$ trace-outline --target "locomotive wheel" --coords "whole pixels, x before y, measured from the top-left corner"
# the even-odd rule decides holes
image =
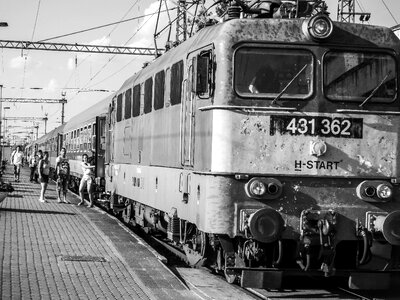
[[[203,266],[206,259],[207,259],[205,253],[206,255],[207,241],[207,237],[206,233],[198,231],[196,235],[200,240],[200,242],[199,249],[193,250],[193,245],[192,243],[190,247],[189,244],[184,245],[183,249],[184,249],[188,261],[191,266],[196,267]]]
[[[216,271],[220,273],[219,274],[223,273],[221,272],[222,270],[226,280],[229,284],[233,284],[239,280],[238,273],[234,272],[236,271],[230,271],[232,270],[227,271],[225,267],[224,250],[223,252],[222,248],[219,248],[217,254],[217,259],[216,257],[217,263],[217,269]]]
[[[132,204],[130,204],[123,210],[122,215],[123,221],[127,224],[131,223],[130,222],[131,217],[132,213]]]

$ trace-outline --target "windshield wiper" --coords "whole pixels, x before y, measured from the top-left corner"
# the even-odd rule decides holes
[[[392,72],[391,69],[382,80],[374,89],[371,93],[359,106],[360,107],[361,107],[374,96],[380,87],[384,84],[386,80]]]
[[[305,64],[301,70],[293,77],[276,97],[272,102],[271,105],[273,105],[275,104],[277,100],[279,100],[284,93],[289,87],[298,77],[306,68],[308,65],[309,64]]]

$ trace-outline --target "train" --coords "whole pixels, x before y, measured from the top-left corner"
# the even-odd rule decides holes
[[[363,24],[333,22],[325,12],[301,16],[299,4],[277,1],[257,1],[251,8],[242,1],[231,1],[224,21],[203,28],[182,43],[170,49],[125,81],[117,91],[91,108],[29,145],[31,149],[49,150],[53,165],[59,148],[64,146],[71,161],[72,189],[76,189],[80,178],[79,162],[83,153],[95,150],[98,198],[126,221],[163,235],[169,242],[182,250],[192,266],[206,265],[224,275],[228,282],[256,288],[281,288],[287,276],[307,276],[327,279],[346,279],[351,289],[386,289],[398,284],[400,265],[400,195],[399,134],[400,128],[399,65],[400,41],[389,28]]]

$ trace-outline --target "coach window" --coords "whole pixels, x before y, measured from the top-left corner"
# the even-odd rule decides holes
[[[146,114],[152,111],[152,96],[153,84],[153,80],[154,79],[150,78],[145,81],[144,96],[144,113]]]
[[[175,105],[181,103],[182,82],[183,80],[183,61],[180,61],[171,66],[171,72],[170,93],[171,105]]]
[[[140,84],[138,84],[134,86],[133,91],[133,98],[132,113],[132,117],[136,117],[140,115]]]
[[[120,122],[122,119],[122,94],[119,94],[117,98],[117,122]]]
[[[248,98],[276,98],[279,94],[281,98],[297,100],[309,97],[313,91],[313,57],[311,52],[305,50],[293,49],[276,49],[257,47],[241,47],[234,53],[234,86],[236,93],[240,96]]]
[[[154,98],[154,110],[156,110],[160,109],[164,107],[164,91],[165,77],[165,73],[164,71],[160,71],[155,75],[155,79]]]
[[[129,119],[131,116],[131,111],[132,101],[131,97],[132,91],[133,90],[129,89],[125,92],[125,119]]]
[[[394,57],[386,53],[379,53],[331,51],[326,54],[323,59],[324,81],[324,93],[328,99],[338,101],[354,101],[363,103],[367,99],[368,102],[393,102],[396,98],[397,92],[397,82],[396,61]]]

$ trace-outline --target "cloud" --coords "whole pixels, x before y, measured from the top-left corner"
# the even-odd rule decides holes
[[[94,40],[88,43],[90,45],[107,46],[109,46],[111,41],[109,37],[103,36],[105,37],[103,37],[99,39]]]
[[[69,58],[67,62],[67,68],[68,70],[72,70],[75,69],[75,58]]]
[[[39,68],[43,67],[43,62],[39,60],[34,61],[32,58],[32,56],[24,55],[22,56],[20,56],[12,58],[9,63],[9,67],[13,69],[24,69],[24,68],[28,69]]]
[[[48,83],[46,87],[44,88],[48,91],[52,92],[56,91],[59,87],[59,85],[55,79],[51,79]]]
[[[10,60],[10,68],[16,69],[20,69],[24,68],[25,64],[26,61],[27,65],[29,63],[31,59],[29,57],[25,56],[22,57],[20,56],[16,57],[15,57]]]
[[[140,29],[134,37],[134,41],[128,46],[135,47],[154,47],[154,35],[156,24],[156,20],[159,7],[159,1],[155,1],[146,8],[143,13],[144,15],[155,14],[151,16],[148,16],[143,19],[138,26],[138,29]],[[168,24],[168,16],[165,12],[160,14],[160,17],[158,27],[158,32]],[[171,8],[176,6],[176,2],[168,0],[167,3],[167,7]],[[160,10],[165,10],[166,8],[164,2]],[[157,43],[164,45],[165,42],[160,42],[158,38]],[[168,30],[164,30],[164,34],[169,32]]]

